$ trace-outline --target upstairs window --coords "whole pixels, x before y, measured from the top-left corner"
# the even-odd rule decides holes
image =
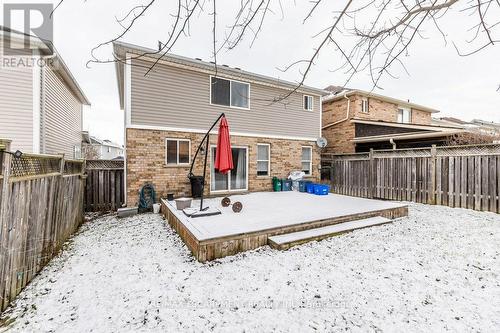
[[[226,106],[232,107],[249,109],[250,85],[247,83],[224,79],[216,77],[211,77],[211,104],[221,105]]]
[[[397,122],[400,123],[411,123],[411,108],[399,107],[397,113]]]
[[[361,112],[364,113],[369,113],[369,109],[368,98],[363,98],[361,104]]]
[[[170,166],[175,165],[188,165],[190,161],[190,140],[182,139],[166,139],[166,164]]]
[[[313,109],[313,97],[308,95],[304,95],[304,97],[303,106],[304,110],[312,111]]]

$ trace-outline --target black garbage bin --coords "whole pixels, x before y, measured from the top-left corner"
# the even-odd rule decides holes
[[[192,197],[194,198],[198,198],[202,196],[203,187],[204,181],[204,177],[202,176],[195,176],[193,175],[189,177],[191,185]]]

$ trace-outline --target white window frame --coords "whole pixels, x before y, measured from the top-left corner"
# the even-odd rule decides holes
[[[191,140],[189,139],[175,138],[165,138],[165,164],[167,167],[186,166],[190,165],[191,163]],[[167,146],[167,142],[170,141],[177,141],[177,163],[168,163],[167,160],[167,153],[168,155]],[[182,142],[188,142],[189,146],[188,157],[188,162],[186,163],[179,163],[179,142]]]
[[[251,103],[251,84],[247,82],[236,80],[231,79],[220,76],[209,75],[209,104],[214,106],[230,108],[237,109],[250,110],[251,106],[250,101]],[[224,105],[212,103],[212,78],[216,78],[225,80],[230,81],[229,96],[230,105]],[[237,82],[239,83],[248,85],[248,106],[246,109],[245,107],[233,106],[231,105],[232,95],[232,82]]]
[[[411,124],[412,122],[412,109],[407,107],[398,106],[397,115],[397,122],[403,124]],[[408,115],[408,121],[405,121],[405,111],[407,111]],[[399,119],[400,117],[401,114],[401,119]]]
[[[307,162],[309,162],[309,174],[306,174],[306,176],[312,176],[312,174],[313,168],[312,170],[313,164],[312,162],[313,158],[313,147],[311,146],[301,146],[301,162],[300,169],[302,172],[302,163]],[[310,149],[311,153],[310,156],[310,160],[303,160],[302,157],[302,151],[305,147],[306,148]]]
[[[314,109],[314,97],[311,95],[303,95],[302,104],[303,102],[303,109],[306,111],[313,111]],[[310,109],[306,109],[305,102],[305,98],[310,98],[311,103],[309,103],[310,107]]]
[[[267,174],[265,175],[260,175],[258,174],[258,170],[256,170],[256,173],[257,177],[268,177],[270,176],[271,158],[271,145],[268,143],[258,143],[257,146],[257,155],[256,153],[257,161],[256,163],[258,168],[258,162],[267,162],[268,167],[267,168]],[[259,160],[258,153],[259,146],[267,146],[268,148],[268,153],[267,160]]]
[[[366,114],[369,113],[369,107],[368,98],[362,98],[361,103],[361,112]]]
[[[210,145],[210,156],[209,154],[210,162],[210,170],[209,168],[210,176],[210,183],[209,185],[210,193],[215,193],[213,194],[219,193],[240,192],[244,192],[248,191],[249,183],[249,147],[247,146],[236,146],[232,145],[231,148],[236,148],[245,149],[246,151],[246,187],[243,189],[231,189],[231,183],[230,179],[232,170],[228,171],[227,177],[229,177],[228,185],[228,189],[226,190],[212,190],[212,186],[211,182],[212,182],[211,176],[212,172],[212,168],[216,168],[215,167],[212,162],[213,157],[214,157],[212,152],[214,148],[218,147],[215,145]]]
[[[80,145],[77,145],[73,146],[73,159],[82,159],[82,150]]]

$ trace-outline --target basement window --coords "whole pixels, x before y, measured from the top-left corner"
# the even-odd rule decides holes
[[[237,108],[249,109],[250,91],[250,85],[247,83],[231,80],[224,79],[216,77],[210,77],[210,103],[212,104],[232,107]]]
[[[179,165],[188,165],[190,161],[190,140],[184,139],[172,139],[169,138],[165,139],[166,143],[166,163],[168,166]]]

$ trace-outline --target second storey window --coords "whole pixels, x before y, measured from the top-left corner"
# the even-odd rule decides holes
[[[361,112],[364,113],[368,113],[369,111],[368,99],[367,98],[363,98],[362,101],[361,108]]]
[[[166,163],[168,166],[175,165],[185,165],[189,164],[190,160],[190,140],[182,139],[166,139]]]
[[[211,77],[211,104],[214,104],[232,107],[244,108],[249,109],[250,85],[247,83],[224,79],[216,77]]]
[[[303,106],[304,110],[312,111],[313,109],[313,98],[312,96],[304,95],[304,97]]]
[[[269,176],[270,172],[270,145],[268,144],[258,144],[257,147],[257,176]]]
[[[302,170],[307,176],[311,175],[312,171],[312,147],[308,146],[303,146],[302,149],[301,166]]]
[[[398,109],[397,118],[397,122],[400,123],[411,123],[411,110],[410,108],[400,107]]]

